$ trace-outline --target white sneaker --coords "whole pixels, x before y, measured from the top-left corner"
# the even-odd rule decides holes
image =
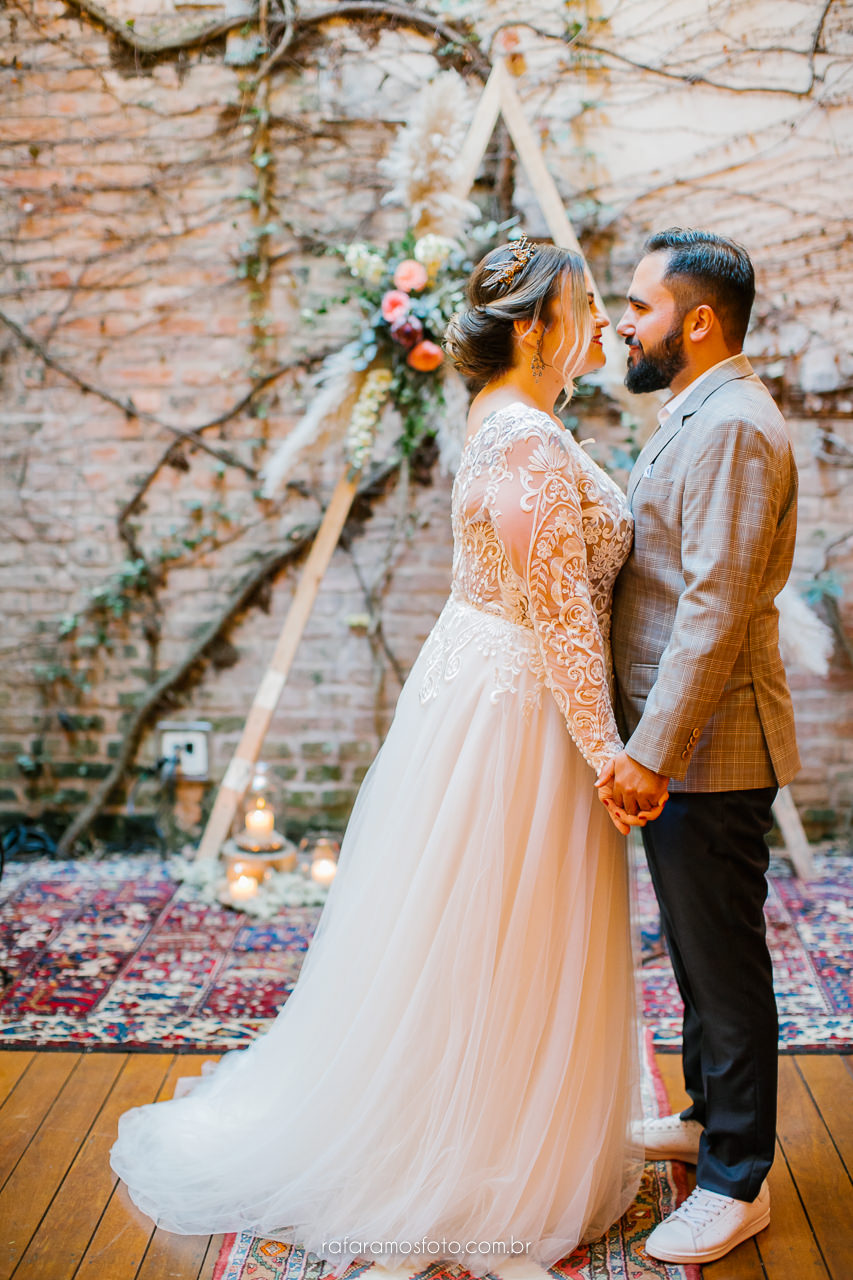
[[[770,1199],[768,1187],[765,1181],[755,1202],[742,1201],[697,1187],[683,1204],[655,1228],[645,1242],[646,1252],[653,1258],[667,1262],[704,1264],[720,1258],[741,1243],[766,1227],[770,1220]]]
[[[643,1124],[643,1138],[645,1149],[645,1158],[651,1161],[676,1159],[693,1164],[697,1163],[701,1135],[704,1127],[698,1122],[693,1120],[684,1120],[677,1114],[657,1119],[645,1120]]]

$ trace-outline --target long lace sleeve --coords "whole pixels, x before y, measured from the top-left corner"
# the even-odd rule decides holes
[[[577,474],[569,453],[547,416],[538,413],[527,420],[508,450],[490,494],[489,511],[512,568],[524,585],[539,656],[544,668],[545,681],[565,719],[570,735],[589,764],[597,770],[622,749],[608,686],[606,650],[591,595]]]

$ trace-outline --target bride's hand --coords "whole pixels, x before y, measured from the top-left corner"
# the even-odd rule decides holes
[[[602,797],[603,801],[610,817],[617,829],[624,835],[629,834],[631,826],[644,827],[647,821],[652,821],[659,817],[669,796],[666,792],[654,809],[642,811],[634,816],[628,814],[611,799]]]
[[[645,825],[644,815],[630,816],[610,799],[603,798],[603,802],[614,825],[624,835],[628,835],[632,827]]]

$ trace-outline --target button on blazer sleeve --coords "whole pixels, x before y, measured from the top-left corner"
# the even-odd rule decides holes
[[[671,637],[660,659],[657,679],[651,690],[640,722],[625,747],[638,762],[677,780],[684,779],[695,742],[711,716],[744,643],[752,608],[762,583],[778,525],[791,486],[786,482],[785,461],[766,434],[753,422],[733,419],[710,425],[693,456],[685,484],[682,508],[682,569],[685,586],[679,600]]]

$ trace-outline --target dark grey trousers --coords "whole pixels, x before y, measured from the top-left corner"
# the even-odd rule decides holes
[[[778,1023],[763,911],[767,891],[766,872],[769,858],[765,837],[772,824],[771,809],[776,787],[753,790],[706,793],[673,792],[661,816],[642,830],[652,879],[661,909],[662,924],[684,1006],[683,1063],[686,1088],[693,1103],[682,1115],[705,1125],[697,1167],[697,1184],[706,1189],[752,1202],[772,1164],[775,1142]]]

